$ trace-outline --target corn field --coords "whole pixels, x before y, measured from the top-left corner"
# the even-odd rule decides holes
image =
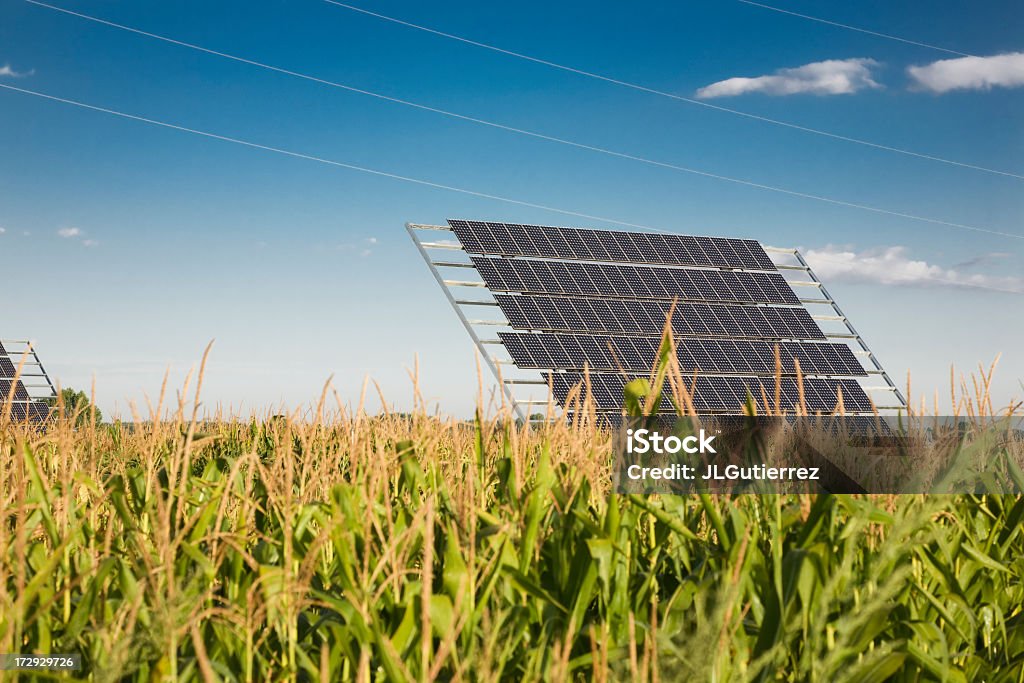
[[[441,419],[419,408],[409,416],[327,406],[328,391],[308,413],[259,419],[201,418],[198,400],[168,410],[160,403],[145,422],[106,425],[62,419],[43,432],[0,422],[0,653],[81,653],[85,666],[66,677],[88,680],[307,681],[591,681],[1024,681],[1024,497],[1007,495],[907,496],[763,495],[624,496],[611,493],[611,436],[585,422],[524,426],[480,412],[474,422]]]

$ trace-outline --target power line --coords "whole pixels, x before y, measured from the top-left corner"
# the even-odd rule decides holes
[[[288,156],[420,185],[503,202],[534,208],[605,223],[638,228],[644,230],[656,230],[649,226],[588,214],[466,189],[333,160],[239,139],[123,112],[6,84],[0,83],[0,88],[107,114],[152,125]]]
[[[666,229],[609,218],[467,189],[328,159],[200,130],[119,111],[6,84],[0,83],[0,88],[122,118],[260,150],[328,165],[419,185],[532,208],[609,224],[668,234],[678,234]],[[965,286],[969,286],[1011,293],[1022,294],[1023,292],[937,278],[921,278]],[[846,264],[847,262],[815,256],[816,259]],[[1021,237],[1016,235],[1007,235],[1013,237]]]
[[[730,114],[803,132],[872,148],[973,170],[1024,180],[1024,175],[957,161],[827,131],[726,107],[660,90],[554,62],[438,30],[334,0],[323,0],[324,2],[396,24],[467,44],[593,79]]]
[[[795,12],[749,0],[736,0],[741,3],[800,18],[817,22],[882,38],[939,51],[950,54],[966,57],[975,56],[970,54],[892,35],[878,32],[821,18]]]
[[[260,150],[397,180],[419,185],[532,208],[609,224],[668,234],[679,234],[665,229],[550,206],[467,189],[328,159],[200,130],[119,111],[1,83],[0,88],[122,118]],[[922,278],[950,284],[975,287],[1010,293],[1020,294],[1024,292],[938,278]],[[846,264],[847,262],[816,255],[816,259]],[[1022,237],[1015,235],[1006,235],[1013,237]]]
[[[779,187],[673,164],[510,126],[386,95],[271,65],[193,44],[51,5],[35,0],[24,0],[32,4],[114,28],[270,71],[421,110],[530,137],[667,169],[786,195],[905,219],[1003,236],[1020,237],[1024,236],[1001,232],[979,227],[910,214]]]

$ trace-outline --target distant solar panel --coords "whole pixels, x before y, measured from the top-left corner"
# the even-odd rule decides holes
[[[718,268],[735,268],[776,270],[775,265],[758,242],[750,240],[618,231],[459,220],[449,220],[448,223],[468,253],[536,257],[572,260],[621,262],[645,264],[659,264]]]
[[[43,422],[49,415],[51,410],[46,401],[56,395],[53,386],[35,352],[27,342],[11,341],[6,343],[0,342],[0,406],[6,406],[12,420],[19,422],[29,420],[33,422]]]
[[[475,342],[522,416],[526,416],[510,388],[520,385],[549,385],[553,399],[564,407],[569,391],[586,377],[596,405],[601,412],[621,412],[624,384],[632,378],[649,374],[656,357],[669,310],[677,359],[683,375],[694,378],[693,401],[699,413],[740,414],[750,394],[761,404],[766,394],[775,408],[776,352],[781,374],[779,408],[832,414],[840,404],[846,413],[871,413],[875,408],[859,378],[879,375],[887,385],[867,389],[891,391],[902,407],[906,403],[884,370],[797,251],[773,249],[797,261],[776,265],[760,243],[752,240],[459,220],[448,220],[448,227],[409,224],[408,231]],[[799,297],[782,273],[788,270],[806,274],[807,299]],[[494,305],[505,320],[477,319],[464,311]],[[417,230],[452,232],[459,241],[421,241]],[[493,296],[493,303],[455,292],[483,285]],[[460,259],[433,259],[430,249],[464,251]],[[512,369],[540,373],[544,380],[508,376]],[[808,304],[829,305],[829,315],[811,316]],[[817,320],[844,327],[842,331],[822,329]],[[446,278],[439,269],[459,269],[458,277]],[[491,356],[494,349],[504,349],[510,360]],[[476,271],[482,282],[464,278],[467,270]],[[483,334],[484,326],[511,329]],[[796,377],[798,364],[803,390]]]
[[[631,301],[616,299],[496,294],[495,299],[514,330],[581,331],[633,335],[661,334],[672,302],[665,301]],[[780,339],[825,339],[825,335],[805,308],[798,308],[678,302],[672,316],[673,332],[679,336]]]
[[[865,370],[847,345],[825,342],[779,342],[721,339],[679,339],[676,343],[676,352],[682,371],[713,374],[774,375],[776,370],[775,349],[777,345],[782,373],[796,375],[796,360],[804,375],[866,376]],[[651,371],[661,340],[655,337],[630,337],[511,332],[503,332],[498,335],[518,367],[545,369],[588,369],[599,372],[634,371]]]
[[[800,300],[779,273],[744,272],[623,265],[613,265],[535,260],[474,257],[471,261],[491,291],[611,297],[637,299],[759,303],[799,305]]]
[[[11,397],[16,401],[25,401],[30,399],[30,396],[23,384],[20,380],[15,381],[10,379],[0,379],[0,403]],[[12,392],[12,386],[14,389],[13,394]]]

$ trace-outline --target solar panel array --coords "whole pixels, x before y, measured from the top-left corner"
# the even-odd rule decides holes
[[[10,407],[10,416],[13,421],[20,422],[27,421],[36,423],[45,421],[50,415],[51,411],[50,407],[43,403],[38,401],[31,401],[33,402],[12,403]]]
[[[773,408],[775,400],[775,379],[761,378],[698,376],[692,392],[694,407],[699,412],[737,412],[752,396],[763,408],[765,395]],[[871,403],[856,380],[840,379],[804,378],[803,382],[804,402],[808,410],[833,410],[839,401],[838,392],[841,389],[844,409],[848,412],[871,412]],[[625,384],[637,376],[593,373],[588,376],[591,397],[599,410],[618,410],[622,407]],[[556,400],[563,406],[572,388],[585,382],[583,372],[552,373],[552,391]],[[779,400],[781,410],[792,412],[800,405],[800,392],[795,378],[783,378],[780,384]],[[674,412],[671,401],[664,400],[661,412]],[[672,395],[670,389],[666,386],[664,396],[669,399]]]
[[[779,349],[779,365],[784,374],[796,374],[796,360],[802,373],[809,375],[866,376],[865,370],[847,345],[824,342],[785,341],[776,343],[762,341],[719,339],[681,339],[676,342],[676,351],[681,370],[687,373],[731,374],[773,376],[776,371],[775,348]],[[502,332],[499,336],[517,366],[522,368],[591,370],[600,372],[631,371],[651,371],[662,340],[656,337],[619,337],[544,333]]]
[[[777,349],[781,368],[780,408],[791,411],[801,404],[810,412],[832,412],[840,401],[847,412],[869,412],[872,404],[856,378],[867,374],[847,344],[830,342],[757,241],[749,240],[453,220],[448,222],[513,331],[497,334],[516,367],[546,371],[554,398],[563,406],[571,388],[587,377],[598,410],[617,411],[622,408],[624,384],[635,376],[647,376],[655,360],[669,309],[681,371],[697,378],[692,399],[699,412],[740,413],[750,394],[761,400],[762,386],[774,404]],[[796,382],[797,362],[804,377],[802,398]]]
[[[602,261],[689,266],[777,270],[760,244],[754,240],[748,240],[588,229],[457,220],[449,220],[449,225],[468,253],[510,256],[520,256],[592,261]]]
[[[629,335],[660,335],[664,328],[667,314],[672,307],[672,301],[631,301],[627,300],[496,294],[495,299],[513,329],[570,332],[581,331]],[[825,339],[825,335],[805,308],[794,308],[681,302],[675,305],[671,320],[674,333],[678,336],[777,339]]]
[[[40,422],[46,419],[50,413],[50,407],[45,403],[32,396],[18,375],[18,368],[7,349],[0,342],[0,407],[10,402],[8,407],[11,419],[18,422],[28,420],[34,422]]]
[[[14,381],[10,379],[0,378],[0,402],[7,400],[9,396],[15,401],[27,401],[31,398],[28,392],[20,380]],[[14,388],[13,394],[12,387]]]
[[[486,258],[473,257],[472,261],[488,288],[494,291],[643,299],[780,304],[799,305],[799,299],[780,274],[774,273],[675,268],[613,264],[580,263],[538,260]]]

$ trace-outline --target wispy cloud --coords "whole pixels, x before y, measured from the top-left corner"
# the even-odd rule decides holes
[[[1024,86],[1024,52],[1015,52],[986,57],[973,56],[941,60],[922,66],[910,66],[907,70],[915,88],[941,94],[954,90],[989,90],[995,87],[1011,88]]]
[[[906,247],[896,246],[858,252],[854,250],[829,245],[823,248],[806,250],[804,256],[824,282],[835,281],[864,282],[881,284],[932,287],[965,287],[1024,294],[1024,277],[998,276],[965,272],[958,267],[947,268],[908,256]]]
[[[6,228],[2,227],[0,227],[0,234],[2,234],[6,233]]]
[[[373,252],[373,247],[379,243],[377,237],[368,237],[362,239],[355,243],[351,242],[339,243],[335,248],[340,251],[355,251],[359,257],[364,258],[370,256]]]
[[[878,65],[877,61],[867,58],[853,58],[842,60],[829,60],[807,64],[799,67],[780,69],[771,74],[757,77],[735,77],[720,81],[699,89],[696,94],[698,98],[705,99],[734,96],[756,92],[771,95],[784,95],[803,94],[830,95],[851,94],[867,88],[881,88],[879,84],[873,80],[871,70]]]
[[[15,71],[9,64],[0,65],[0,77],[22,78],[34,74],[34,69],[26,72],[21,72]]]
[[[83,247],[95,247],[100,244],[97,240],[87,237],[84,231],[77,227],[66,227],[58,230],[57,235],[63,239],[78,240]]]

